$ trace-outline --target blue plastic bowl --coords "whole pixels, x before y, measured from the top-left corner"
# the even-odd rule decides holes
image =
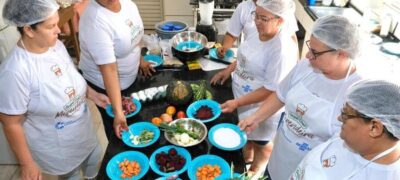
[[[185,52],[193,52],[198,51],[203,49],[203,45],[201,43],[193,41],[185,41],[180,43],[179,43],[176,48],[177,50]]]
[[[240,128],[236,125],[228,123],[222,123],[217,125],[216,125],[211,128],[208,135],[208,139],[211,144],[216,147],[223,150],[230,151],[236,150],[241,148],[246,144],[247,140],[247,136],[245,132],[240,130]],[[231,129],[237,133],[239,135],[240,139],[240,143],[238,146],[230,148],[226,147],[224,147],[216,143],[214,137],[215,132],[219,129],[221,129],[222,128],[227,128]]]
[[[160,148],[153,152],[150,158],[150,166],[153,171],[158,174],[162,176],[169,177],[174,175],[178,175],[184,172],[188,167],[191,161],[191,156],[189,152],[184,148],[172,145],[168,145]],[[156,154],[163,152],[168,153],[169,149],[172,149],[170,148],[174,148],[176,149],[178,154],[185,158],[186,162],[185,164],[180,170],[172,172],[167,173],[160,171],[160,167],[156,162],[155,156],[156,158]]]
[[[210,122],[216,119],[221,115],[221,111],[220,104],[217,102],[213,100],[207,99],[202,99],[204,100],[200,100],[196,101],[189,105],[189,106],[186,111],[188,118],[190,118],[202,121],[204,123]],[[197,110],[202,106],[205,106],[203,105],[210,107],[212,111],[214,116],[208,119],[203,120],[199,119],[196,119],[194,115],[195,115]]]
[[[230,49],[228,50],[223,58],[218,57],[217,54],[217,48],[213,48],[209,50],[209,54],[210,58],[215,59],[222,60],[227,62],[231,62],[231,60],[234,56],[234,54],[233,50]]]
[[[119,163],[125,160],[126,159],[130,161],[134,161],[138,162],[141,168],[141,169],[140,173],[136,176],[134,176],[130,179],[134,180],[138,180],[144,176],[147,172],[149,169],[149,160],[146,155],[140,152],[134,151],[125,151],[114,156],[108,163],[106,167],[106,172],[109,178],[113,180],[118,180],[123,178],[119,177],[121,176],[122,172],[119,167]]]
[[[136,144],[138,145],[133,144],[129,137],[130,137],[131,133],[130,135],[129,131],[123,131],[122,134],[122,141],[127,145],[131,147],[138,148],[146,147],[151,145],[155,143],[158,139],[160,136],[160,132],[159,128],[151,123],[147,122],[139,122],[131,125],[129,127],[130,130],[134,136],[139,135],[144,130],[146,130],[154,132],[154,136],[153,140],[148,143],[144,144]]]
[[[151,66],[153,67],[157,67],[163,64],[163,60],[161,56],[152,54],[147,54],[149,55],[145,55],[144,58],[145,61],[153,63]]]
[[[221,175],[218,176],[214,179],[217,180],[226,180],[226,177],[230,177],[230,167],[228,163],[222,158],[218,156],[214,155],[201,155],[194,159],[190,164],[187,171],[189,179],[191,180],[195,180],[197,179],[196,176],[197,169],[203,166],[208,164],[214,166],[212,165],[216,165],[220,166],[221,171]]]
[[[135,111],[131,113],[126,115],[126,116],[124,117],[129,118],[137,114],[141,109],[141,103],[137,100],[133,98],[132,97],[132,102],[136,105],[136,109]],[[114,116],[111,104],[108,104],[106,107],[106,112],[110,117],[114,118]]]

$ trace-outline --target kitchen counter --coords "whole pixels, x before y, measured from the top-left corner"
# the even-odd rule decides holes
[[[165,71],[157,72],[153,77],[145,79],[138,78],[132,88],[127,91],[132,92],[136,92],[143,89],[164,85],[173,80],[196,81],[204,79],[209,80],[217,71],[204,71],[200,70],[190,71],[185,70],[181,71]],[[150,158],[151,154],[157,149],[162,146],[171,144],[165,139],[163,131],[161,132],[160,138],[151,146],[143,148],[131,148],[126,145],[119,139],[115,136],[111,137],[102,162],[99,174],[97,179],[108,179],[106,172],[106,168],[107,164],[112,157],[121,152],[131,150],[139,151],[145,154]],[[207,138],[203,142],[196,146],[185,148],[190,152],[193,159],[200,155],[207,154],[215,154],[225,159],[229,164],[233,161],[236,172],[242,172],[245,168],[245,164],[241,150],[231,151],[224,151],[216,148],[211,145]],[[163,100],[142,104],[142,108],[138,115],[128,119],[128,124],[143,121],[150,121],[152,117],[157,117],[164,113],[168,104]],[[222,103],[233,98],[230,82],[226,82],[224,86],[209,86],[208,88],[212,93],[215,101]],[[208,129],[215,125],[223,122],[237,124],[238,120],[237,113],[223,114],[216,120],[205,124]],[[150,168],[144,179],[153,180],[160,176],[154,173]],[[182,179],[188,179],[186,170],[180,177]],[[187,107],[177,107],[177,110],[185,110]],[[125,96],[130,96],[130,94],[122,94]]]

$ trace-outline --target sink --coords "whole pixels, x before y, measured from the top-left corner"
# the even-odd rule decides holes
[[[351,22],[358,24],[360,24],[362,21],[362,17],[357,11],[352,8],[333,7],[319,6],[308,6],[309,9],[317,19],[318,18],[328,15],[341,15],[348,18]]]

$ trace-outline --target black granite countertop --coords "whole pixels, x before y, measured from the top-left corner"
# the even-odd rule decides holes
[[[209,83],[210,78],[218,71],[210,71],[208,72],[200,70],[191,71],[183,70],[181,71],[163,71],[157,72],[152,78],[138,78],[132,88],[127,91],[132,92],[136,92],[151,87],[156,87],[167,84],[171,81],[175,80],[194,81],[198,81],[203,79],[207,80],[208,88],[212,93],[215,101],[222,103],[234,97],[231,90],[231,84],[229,81],[222,86],[210,86]],[[97,179],[108,179],[106,172],[106,168],[107,164],[112,157],[121,152],[131,150],[139,151],[150,157],[153,152],[160,147],[166,145],[171,145],[164,137],[163,133],[161,133],[160,137],[156,143],[148,147],[142,148],[132,148],[127,146],[115,136],[111,137],[102,162],[99,174]],[[193,159],[200,155],[207,154],[215,154],[225,159],[229,164],[233,161],[236,172],[242,172],[245,168],[245,164],[241,150],[231,151],[224,151],[211,146],[206,137],[206,140],[196,146],[185,148],[190,152]],[[168,104],[163,100],[152,102],[144,103],[140,112],[133,117],[128,119],[128,124],[143,121],[150,121],[152,117],[156,117],[164,113]],[[223,122],[237,124],[238,121],[237,112],[227,114],[222,114],[218,119],[208,123],[206,125],[208,129],[215,125]],[[161,176],[155,174],[150,168],[144,179],[153,180]],[[182,179],[188,179],[186,170],[180,177]],[[187,107],[177,107],[177,110],[185,110]],[[130,96],[130,94],[124,94],[124,96]]]

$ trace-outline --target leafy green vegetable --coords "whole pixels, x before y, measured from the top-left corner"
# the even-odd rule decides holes
[[[200,138],[199,134],[196,133],[185,129],[182,127],[178,125],[180,124],[175,125],[171,125],[171,126],[165,123],[161,123],[159,127],[160,127],[161,130],[171,133],[176,134],[180,134],[185,133],[187,134],[194,139],[198,139]]]
[[[142,144],[146,144],[153,140],[154,136],[154,132],[148,130],[145,130],[141,131],[141,132],[139,136],[139,143]]]

